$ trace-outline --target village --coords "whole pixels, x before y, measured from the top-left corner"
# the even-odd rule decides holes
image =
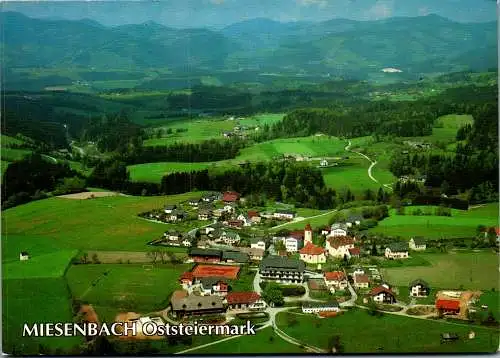
[[[165,231],[162,237],[153,240],[148,244],[157,247],[184,247],[188,249],[185,263],[192,264],[192,268],[178,276],[178,289],[171,295],[168,306],[156,316],[143,316],[136,314],[121,317],[122,321],[152,322],[158,324],[165,321],[172,323],[200,321],[220,323],[237,322],[246,319],[259,324],[261,328],[272,326],[279,336],[287,341],[287,337],[276,325],[274,319],[278,312],[292,310],[321,318],[334,318],[356,307],[372,312],[382,312],[424,319],[440,319],[444,317],[466,321],[477,311],[486,311],[489,307],[478,304],[481,292],[455,288],[437,291],[427,283],[425,277],[414,277],[404,289],[394,286],[383,278],[379,265],[373,263],[372,246],[358,229],[365,218],[361,215],[352,215],[327,227],[313,228],[307,221],[301,230],[281,230],[272,232],[266,229],[296,220],[296,212],[292,210],[261,211],[244,209],[244,200],[238,192],[228,191],[223,193],[209,192],[197,199],[174,205],[167,205],[163,209],[140,214],[144,219],[173,224],[191,220],[208,223],[185,232],[172,229]],[[427,251],[427,243],[424,238],[416,236],[407,241],[397,240],[381,247],[383,254],[378,257],[385,262],[409,260],[413,254]],[[239,280],[247,280],[250,276],[252,290],[233,290],[233,284]],[[446,341],[459,339],[454,332],[443,332],[441,339]],[[474,339],[472,330],[469,338]]]

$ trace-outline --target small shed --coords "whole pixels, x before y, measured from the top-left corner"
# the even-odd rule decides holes
[[[20,261],[25,261],[29,259],[29,253],[25,251],[21,251],[19,257]]]

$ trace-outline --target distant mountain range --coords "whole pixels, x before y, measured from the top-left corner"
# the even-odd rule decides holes
[[[255,19],[233,24],[219,31],[204,29],[174,29],[151,22],[138,25],[127,25],[115,27],[106,27],[90,20],[79,21],[35,19],[13,12],[1,12],[0,17],[2,36],[3,63],[6,68],[25,67],[86,67],[98,70],[125,69],[136,71],[156,67],[169,68],[173,71],[199,70],[214,71],[228,70],[289,71],[309,73],[368,73],[391,67],[410,73],[448,72],[466,70],[482,70],[497,66],[497,26],[495,22],[463,24],[434,15],[411,18],[392,18],[380,21],[358,21],[339,19],[316,23],[303,22],[293,23],[282,23],[266,19]]]

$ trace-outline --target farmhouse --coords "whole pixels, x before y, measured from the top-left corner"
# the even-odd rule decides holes
[[[212,216],[213,213],[212,210],[206,209],[200,209],[198,213],[198,220],[204,221],[209,220]]]
[[[248,254],[251,260],[256,261],[260,261],[262,260],[264,256],[265,250],[258,248],[252,248],[244,247],[240,247],[239,249],[240,251]]]
[[[203,295],[214,295],[225,296],[228,291],[228,283],[218,278],[205,277],[198,280],[197,281]]]
[[[188,288],[192,286],[194,283],[194,275],[191,273],[193,272],[185,272],[180,276],[179,281],[184,288]]]
[[[380,286],[375,287],[370,291],[370,295],[372,299],[372,300],[378,303],[382,303],[391,304],[396,302],[395,294],[393,292],[387,285],[382,285]]]
[[[444,314],[459,314],[460,312],[460,301],[457,299],[437,299],[435,303],[436,309]]]
[[[291,283],[301,283],[303,280],[303,276],[305,265],[302,261],[295,259],[291,259],[287,257],[275,256],[268,256],[263,259],[259,267],[260,276],[262,280],[274,280],[278,282]]]
[[[345,256],[350,257],[349,249],[354,248],[354,239],[350,237],[342,236],[338,237],[331,237],[326,240],[326,249],[329,255],[333,257],[337,257],[342,258]]]
[[[178,317],[214,314],[222,313],[226,311],[226,307],[224,303],[224,298],[219,296],[202,296],[188,295],[187,297],[179,298],[174,294],[171,299],[170,304],[172,312],[174,317]]]
[[[229,263],[248,263],[250,260],[249,255],[240,251],[223,251],[222,261]]]
[[[238,242],[240,241],[240,237],[237,233],[227,231],[229,232],[223,232],[220,238],[225,244],[229,245],[233,245]]]
[[[248,219],[253,223],[260,223],[261,221],[261,217],[257,211],[248,211],[247,214]]]
[[[185,211],[177,209],[173,209],[171,213],[166,215],[166,220],[171,222],[175,222],[180,221],[186,218],[187,217],[187,213]]]
[[[305,262],[311,264],[317,264],[326,262],[326,250],[320,247],[315,245],[311,242],[307,242],[307,244],[303,248],[299,250],[300,255],[300,259]]]
[[[238,214],[237,220],[242,222],[244,224],[242,225],[247,227],[252,225],[252,221],[246,216],[242,214],[240,214],[239,216]]]
[[[365,274],[355,274],[353,278],[355,288],[368,288],[370,280],[369,281],[369,276]]]
[[[171,229],[172,230],[169,230],[164,233],[164,237],[169,241],[177,241],[182,238],[182,234],[179,231]]]
[[[329,164],[327,160],[326,159],[322,159],[320,162],[320,166],[323,167],[327,167]]]
[[[239,229],[241,229],[244,225],[244,221],[240,220],[229,220],[227,223],[228,226],[232,228]]]
[[[230,203],[226,203],[223,208],[223,213],[234,214],[234,213],[236,209],[236,204],[234,203],[228,202]]]
[[[221,196],[221,194],[217,192],[209,192],[202,196],[201,200],[204,202],[211,202],[215,201],[220,200]]]
[[[266,303],[262,300],[259,294],[255,292],[231,292],[227,294],[226,299],[229,309],[262,309],[266,307]]]
[[[389,244],[388,246],[385,250],[385,257],[388,259],[404,259],[408,258],[408,248],[406,243],[398,242],[394,242],[396,243]]]
[[[361,253],[360,249],[356,247],[348,249],[350,256],[351,257],[355,258],[359,258]]]
[[[336,301],[326,302],[312,302],[308,301],[310,302],[303,302],[302,307],[302,312],[305,313],[309,313],[330,312],[339,312],[340,308],[339,309],[339,305]]]
[[[238,202],[240,198],[240,194],[234,191],[228,191],[224,193],[222,199],[226,204]]]
[[[266,248],[266,243],[264,239],[262,238],[252,238],[250,241],[251,244],[250,247],[253,248],[265,250]]]
[[[430,289],[428,283],[423,280],[419,279],[412,281],[409,286],[409,288],[410,296],[415,297],[426,297],[429,295]]]
[[[420,236],[415,236],[417,237],[412,237],[409,241],[409,248],[415,251],[424,251],[426,248],[426,243],[424,238]]]
[[[188,202],[189,205],[192,206],[197,207],[199,204],[201,200],[202,199],[190,199]]]
[[[177,205],[173,204],[175,205],[169,205],[165,206],[164,211],[167,214],[171,214],[173,210],[177,209]]]
[[[334,271],[332,272],[325,272],[324,275],[324,279],[326,286],[330,288],[343,290],[348,286],[348,282],[344,272],[340,271]]]
[[[211,249],[207,249],[193,248],[189,251],[188,256],[195,262],[205,262],[216,263],[221,261],[222,257],[222,252],[221,250]]]
[[[20,261],[24,261],[29,260],[29,253],[25,251],[21,251],[19,257]]]
[[[273,215],[273,216],[275,219],[284,220],[292,220],[295,216],[295,212],[287,210],[277,210]]]

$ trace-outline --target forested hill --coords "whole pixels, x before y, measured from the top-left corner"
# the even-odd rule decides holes
[[[218,69],[231,70],[254,69],[261,71],[271,71],[286,68],[291,71],[323,72],[332,74],[377,72],[386,67],[395,67],[411,73],[447,72],[467,69],[482,70],[496,66],[497,58],[496,23],[457,23],[435,15],[411,18],[393,18],[381,21],[360,22],[338,19],[317,23],[284,24],[267,20],[254,20],[233,25],[219,32],[206,29],[174,29],[153,23],[108,28],[89,21],[48,20],[32,19],[18,13],[2,12],[0,18],[3,33],[2,42],[4,67],[62,67],[81,66],[99,69],[119,69],[134,70],[155,67],[168,67],[174,71],[185,71],[187,62],[190,70],[203,68],[209,72]]]

